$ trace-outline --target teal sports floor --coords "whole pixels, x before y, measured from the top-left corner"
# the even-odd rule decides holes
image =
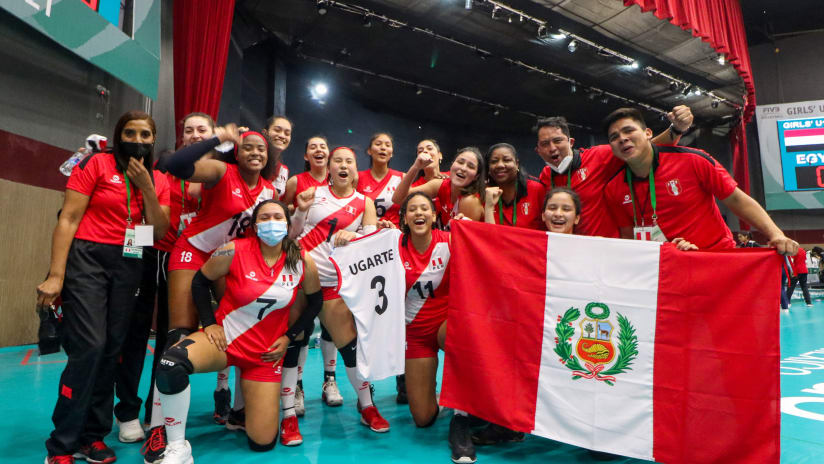
[[[192,376],[192,398],[187,432],[196,462],[200,464],[237,464],[267,462],[279,462],[299,464],[322,463],[451,463],[447,442],[448,424],[452,413],[445,410],[432,428],[416,429],[406,406],[395,404],[395,379],[376,382],[375,403],[392,426],[387,434],[377,434],[360,425],[353,392],[341,367],[338,374],[345,405],[337,408],[326,407],[320,400],[322,379],[320,350],[311,348],[304,376],[307,414],[299,421],[305,444],[297,447],[277,446],[273,452],[262,455],[248,451],[245,436],[214,424],[211,417],[215,374]],[[790,311],[781,313],[782,370],[782,463],[824,463],[824,301],[816,300],[812,309],[795,300]],[[2,463],[42,463],[45,455],[43,443],[51,429],[50,417],[57,395],[57,383],[65,361],[63,353],[38,357],[35,345],[0,348],[0,395],[5,420],[0,421],[0,449],[4,450]],[[477,449],[479,463],[578,463],[595,462],[585,450],[538,437],[528,436],[524,442]],[[123,444],[117,441],[116,430],[105,440],[116,452],[120,463],[141,463],[140,444]],[[608,461],[612,463],[647,462],[623,458]],[[144,375],[140,391],[145,393],[148,375]]]

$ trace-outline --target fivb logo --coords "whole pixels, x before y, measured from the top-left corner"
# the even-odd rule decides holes
[[[445,266],[441,257],[438,257],[431,260],[431,268],[434,270],[439,270],[444,268]]]

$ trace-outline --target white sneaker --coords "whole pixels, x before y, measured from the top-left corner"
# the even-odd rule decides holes
[[[187,440],[183,440],[181,441],[171,442],[167,444],[165,454],[163,460],[163,464],[193,464],[193,460],[191,446]]]
[[[141,442],[145,440],[145,433],[138,418],[130,421],[123,422],[117,421],[119,429],[118,440],[124,443],[128,443]]]
[[[294,400],[296,416],[301,417],[305,416],[305,408],[304,393],[303,389],[297,385],[295,393],[295,400]]]
[[[340,393],[336,382],[335,378],[331,377],[326,381],[325,381],[322,387],[322,400],[329,406],[340,406],[343,402],[343,398]]]

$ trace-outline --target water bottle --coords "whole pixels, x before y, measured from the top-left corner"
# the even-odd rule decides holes
[[[85,147],[78,150],[60,166],[60,172],[67,177],[70,176],[73,169],[87,155],[91,153],[103,151],[106,147],[107,143],[107,137],[96,134],[91,134],[86,138]]]

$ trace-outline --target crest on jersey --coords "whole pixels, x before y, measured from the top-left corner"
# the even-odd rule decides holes
[[[344,210],[348,213],[352,215],[356,215],[356,211],[355,207],[348,205],[347,204],[344,208]]]
[[[118,174],[114,174],[110,179],[110,182],[113,183],[118,184],[122,184],[122,182],[121,178]]]
[[[524,215],[528,215],[529,207],[529,203],[525,202],[524,204],[523,202],[523,213]]]
[[[242,197],[242,194],[240,188],[235,188],[232,192],[233,195],[240,197]]]
[[[283,274],[282,273],[280,282],[282,287],[289,289],[293,288],[297,285],[297,281],[295,280],[295,276],[292,274]]]
[[[446,266],[445,265],[441,257],[436,257],[438,258],[433,258],[430,263],[432,269],[434,270],[438,270],[442,269]]]
[[[628,204],[632,202],[631,196],[628,194],[624,196],[624,199],[623,204]]]
[[[583,167],[585,168],[581,168],[577,171],[579,176],[580,180],[583,181],[587,178],[587,168]]]
[[[409,262],[408,261],[404,261],[403,265],[406,271],[407,270],[412,270],[412,268]]]
[[[677,196],[681,194],[683,190],[680,185],[679,179],[674,179],[667,182],[666,184],[668,192],[673,196]]]

